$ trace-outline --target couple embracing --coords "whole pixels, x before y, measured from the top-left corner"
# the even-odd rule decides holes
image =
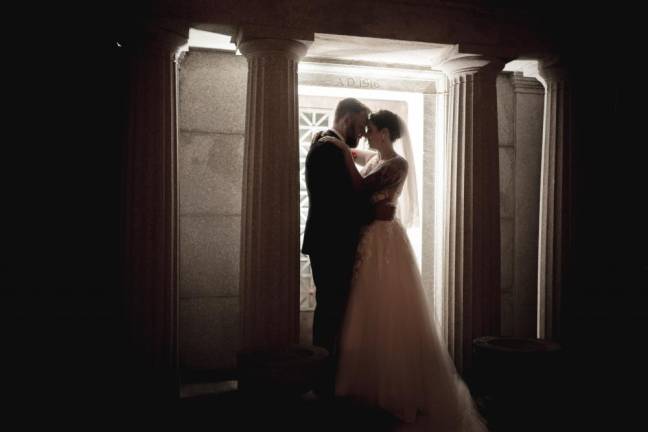
[[[404,226],[416,220],[418,211],[411,145],[405,124],[395,113],[385,110],[373,113],[357,99],[347,98],[339,102],[335,111],[333,128],[315,136],[306,159],[306,181],[309,197],[309,210],[301,252],[309,255],[316,289],[316,305],[313,324],[313,344],[326,348],[330,355],[328,367],[317,392],[322,396],[342,396],[355,398],[388,411],[405,423],[436,431],[487,431],[474,406],[469,392],[456,371],[427,307],[419,269]],[[373,152],[355,149],[361,137],[366,137]],[[406,159],[393,149],[399,139]],[[356,164],[363,166],[360,173]]]

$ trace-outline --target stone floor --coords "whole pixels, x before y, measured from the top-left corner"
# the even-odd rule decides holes
[[[417,430],[415,425],[405,425],[385,411],[346,399],[321,400],[311,392],[295,398],[279,398],[272,395],[256,398],[247,397],[237,389],[237,381],[231,380],[214,383],[196,383],[183,386],[180,410],[182,422],[188,424],[212,418],[222,425],[228,425],[231,429],[224,430],[279,430],[336,431],[347,430],[390,431]],[[487,420],[491,431],[538,431],[553,430],[546,422],[556,420],[548,415],[540,416],[536,415],[530,416],[523,407],[517,407],[515,412],[497,405],[486,399],[479,398],[476,403]]]
[[[395,430],[400,422],[384,411],[339,398],[331,400],[321,400],[311,392],[298,397],[286,398],[269,395],[262,397],[249,397],[238,391],[236,380],[210,384],[194,384],[183,387],[183,396],[180,402],[180,411],[182,422],[186,424],[196,424],[212,419],[225,430],[266,430],[295,431],[300,430],[316,432],[322,431],[365,430],[378,432]]]
[[[359,430],[365,431],[402,431],[404,425],[386,412],[344,399],[321,400],[311,392],[292,398],[284,398],[271,394],[256,398],[247,397],[237,389],[237,380],[225,380],[220,382],[204,383],[196,382],[184,385],[178,411],[179,419],[186,429],[208,422],[219,430],[254,431],[258,430],[305,431],[309,432]],[[614,374],[600,375],[594,379],[590,368],[572,369],[543,393],[510,394],[500,393],[497,397],[490,395],[480,395],[475,398],[477,406],[488,423],[490,432],[598,431],[645,430],[636,423],[643,413],[641,396],[630,396],[630,382],[615,380]]]

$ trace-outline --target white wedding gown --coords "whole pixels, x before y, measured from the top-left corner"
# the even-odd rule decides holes
[[[401,419],[410,429],[454,432],[487,430],[475,408],[469,392],[457,372],[428,312],[420,274],[413,251],[404,228],[397,219],[391,221],[376,220],[365,228],[359,244],[350,297],[342,332],[340,360],[336,384],[336,395],[351,396],[380,407]],[[401,192],[407,172],[407,162],[401,156],[380,162],[376,156],[363,170],[364,177],[378,171],[380,188],[372,197],[373,202],[388,199],[395,204]]]

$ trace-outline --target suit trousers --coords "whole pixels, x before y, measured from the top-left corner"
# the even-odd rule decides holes
[[[333,253],[310,254],[310,261],[316,289],[316,305],[313,322],[313,344],[327,349],[330,355],[325,378],[328,385],[333,385],[339,357],[339,347],[341,332],[349,296],[355,256],[355,250],[351,251],[340,251]]]

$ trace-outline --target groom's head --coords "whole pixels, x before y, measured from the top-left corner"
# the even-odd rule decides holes
[[[370,112],[369,108],[354,98],[347,98],[340,101],[336,107],[334,119],[334,126],[336,130],[342,134],[348,147],[355,148],[358,144],[358,140],[365,134],[368,116]]]

